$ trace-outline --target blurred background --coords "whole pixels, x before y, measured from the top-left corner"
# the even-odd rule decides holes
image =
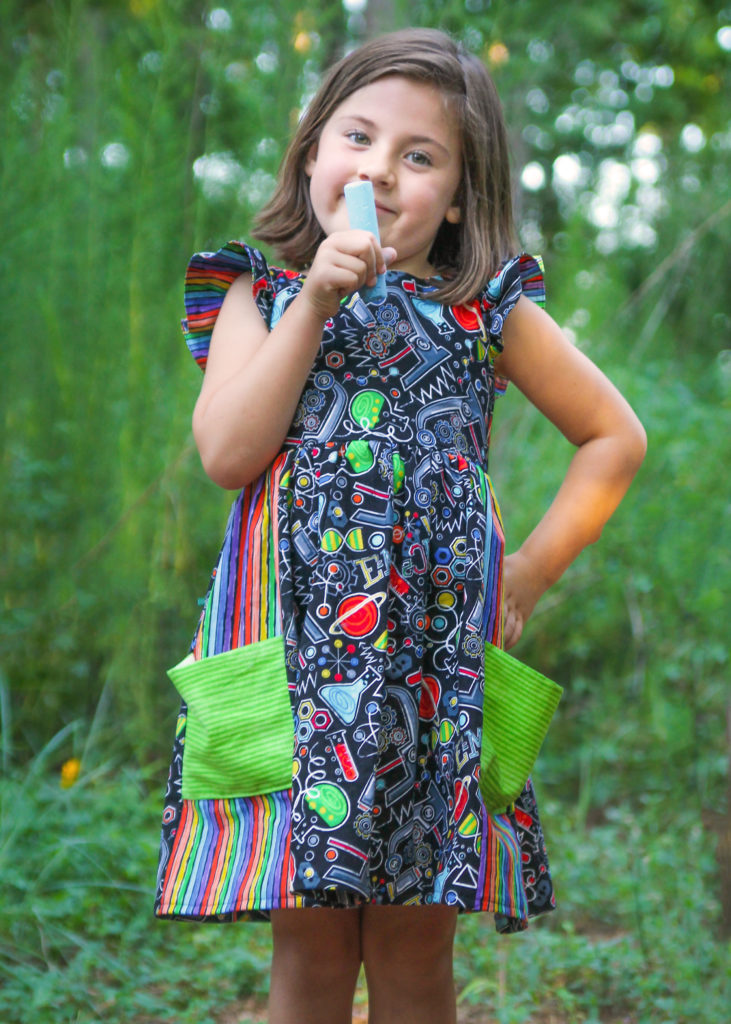
[[[270,194],[288,136],[328,64],[371,35],[409,24],[446,28],[483,59],[496,79],[509,125],[522,247],[545,256],[550,314],[625,393],[648,429],[648,458],[616,519],[539,606],[516,653],[567,688],[536,773],[560,909],[522,936],[496,939],[487,917],[462,920],[457,967],[461,1022],[720,1022],[728,1020],[731,913],[731,831],[728,776],[729,466],[731,351],[728,67],[731,53],[731,7],[705,0],[599,0],[550,4],[533,0],[223,0],[0,0],[0,208],[3,227],[0,450],[3,613],[0,622],[0,1020],[6,1023],[263,1021],[270,932],[257,924],[220,927],[160,924],[151,917],[160,812],[178,702],[164,671],[187,651],[232,498],[205,479],[190,437],[190,417],[201,379],[180,335],[183,275],[189,254],[249,235],[253,215]],[[549,502],[570,457],[569,445],[512,389],[497,408],[491,466],[511,548],[520,543]]]

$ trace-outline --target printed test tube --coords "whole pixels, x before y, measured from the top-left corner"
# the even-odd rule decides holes
[[[348,781],[354,781],[358,776],[358,772],[351,755],[346,739],[345,730],[339,730],[328,735],[328,737],[333,745],[333,750],[343,772],[344,778]]]

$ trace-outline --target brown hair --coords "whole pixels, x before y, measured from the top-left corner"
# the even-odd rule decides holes
[[[313,212],[305,166],[308,153],[337,107],[355,91],[381,78],[394,74],[437,87],[445,96],[459,121],[462,150],[462,181],[455,201],[461,211],[460,224],[442,223],[430,253],[430,261],[446,280],[433,296],[443,302],[458,303],[471,300],[515,246],[507,136],[499,98],[491,78],[483,64],[443,32],[431,29],[406,29],[375,38],[343,58],[329,71],[301,120],[281,164],[277,186],[272,197],[256,219],[256,237],[274,246],[279,256],[294,268],[303,268],[312,262],[317,248],[325,236]]]

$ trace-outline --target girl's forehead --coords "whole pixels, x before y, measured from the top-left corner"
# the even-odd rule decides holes
[[[353,91],[332,109],[327,122],[342,116],[365,116],[370,120],[399,121],[416,126],[428,124],[434,129],[439,128],[449,136],[459,135],[459,128],[454,115],[449,96],[433,84],[419,81],[400,75],[389,75],[375,80]]]
[[[439,114],[447,110],[447,98],[436,85],[411,79],[401,75],[388,75],[368,83],[353,91],[335,106],[333,114],[341,109],[361,105],[378,105],[388,102],[392,103],[395,109],[407,108],[415,104],[420,108],[432,106]]]

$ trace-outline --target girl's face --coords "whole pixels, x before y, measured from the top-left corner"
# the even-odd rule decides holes
[[[337,107],[323,127],[318,143],[309,152],[305,168],[310,180],[310,195],[316,218],[326,235],[349,228],[343,188],[348,183],[369,179],[373,185],[382,246],[395,247],[398,256],[390,266],[424,278],[435,272],[427,257],[443,220],[458,224],[461,215],[455,199],[462,178],[460,133],[441,93],[434,86],[397,76],[380,78],[353,93]]]

